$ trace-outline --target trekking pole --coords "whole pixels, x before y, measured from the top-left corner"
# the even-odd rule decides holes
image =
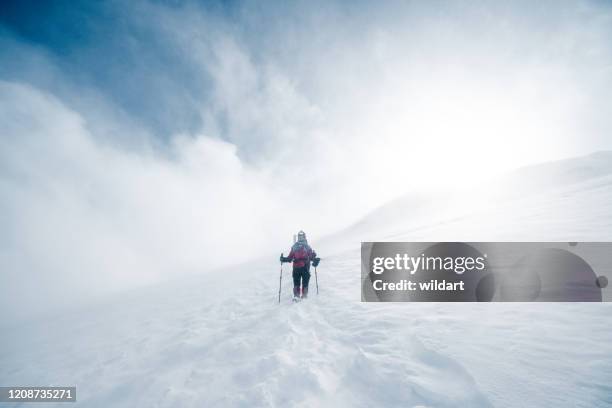
[[[281,264],[280,270],[279,285],[278,302],[280,304],[281,293],[282,283],[282,273],[283,269],[282,268],[282,261]]]
[[[317,295],[319,294],[318,281],[317,271],[317,267],[315,265],[315,275],[316,289]]]

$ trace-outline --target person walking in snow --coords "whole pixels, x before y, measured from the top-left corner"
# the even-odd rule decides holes
[[[299,231],[296,242],[294,243],[288,256],[285,258],[281,252],[280,262],[293,262],[293,279],[294,285],[293,292],[294,300],[298,300],[301,298],[307,298],[308,292],[308,287],[310,276],[310,266],[311,262],[314,267],[318,266],[320,259],[316,257],[316,252],[307,244],[306,235],[303,231]]]

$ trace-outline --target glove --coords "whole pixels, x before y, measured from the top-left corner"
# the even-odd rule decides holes
[[[313,266],[316,267],[319,265],[320,260],[321,259],[317,257],[316,259],[315,257],[312,263]]]
[[[280,257],[280,261],[281,263],[288,262],[289,262],[288,258],[284,257],[283,253],[281,253]]]

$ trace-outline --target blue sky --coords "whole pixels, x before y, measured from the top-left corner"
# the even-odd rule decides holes
[[[139,22],[138,9],[126,3],[108,2],[59,2],[20,2],[10,3],[3,20],[9,36],[44,53],[76,87],[94,88],[105,95],[113,103],[129,112],[157,136],[163,137],[176,130],[194,130],[201,122],[188,102],[189,98],[206,96],[207,80],[189,64],[158,31],[156,25]],[[168,96],[151,94],[151,89],[161,82],[173,95],[180,94],[186,100],[170,112],[165,104]],[[5,75],[20,78],[19,65],[26,63],[17,59],[12,67],[4,70]],[[220,10],[219,6],[207,6],[205,10]],[[42,86],[53,86],[43,82]]]

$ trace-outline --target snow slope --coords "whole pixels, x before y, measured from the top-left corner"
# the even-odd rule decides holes
[[[0,385],[77,385],[77,406],[90,407],[328,406],[389,407],[612,407],[612,304],[428,304],[360,303],[359,240],[548,240],[571,241],[612,239],[612,176],[606,167],[592,163],[612,163],[609,153],[553,164],[570,173],[575,166],[584,169],[574,181],[551,183],[516,194],[495,192],[495,204],[466,210],[458,201],[454,215],[452,202],[424,198],[420,218],[410,218],[411,200],[371,215],[339,237],[351,245],[339,245],[338,238],[311,242],[324,258],[318,271],[320,294],[316,296],[313,276],[310,299],[298,305],[291,305],[288,266],[284,266],[282,305],[277,304],[279,266],[274,253],[266,260],[164,285],[128,292],[70,313],[3,329],[0,351]],[[551,167],[542,165],[513,175],[525,180],[542,178]]]

